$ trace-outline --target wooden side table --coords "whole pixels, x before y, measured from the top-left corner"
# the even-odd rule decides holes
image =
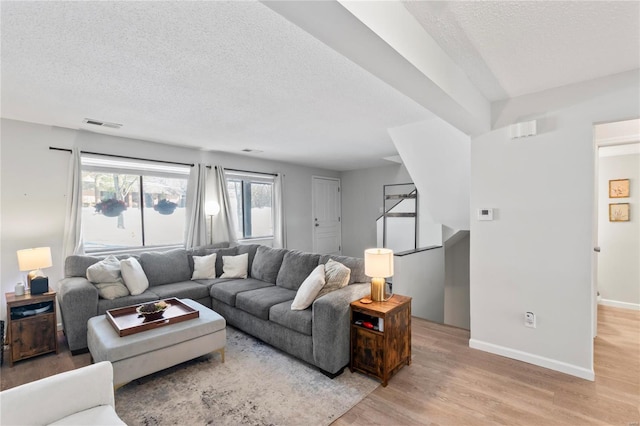
[[[380,379],[385,388],[389,380],[402,366],[411,364],[411,298],[395,294],[389,301],[364,304],[359,301],[351,302],[351,346],[350,371],[358,371]],[[364,323],[370,323],[375,329],[367,328]]]
[[[45,293],[36,295],[26,294],[18,297],[12,292],[5,294],[7,306],[7,340],[10,346],[9,357],[9,365],[12,366],[13,362],[51,352],[58,352],[56,313],[56,293],[50,290]]]

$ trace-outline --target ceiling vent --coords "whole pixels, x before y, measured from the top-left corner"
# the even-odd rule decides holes
[[[93,119],[85,118],[83,121],[84,123],[92,125],[110,128],[116,129],[120,129],[122,126],[122,124],[106,122],[101,121]]]

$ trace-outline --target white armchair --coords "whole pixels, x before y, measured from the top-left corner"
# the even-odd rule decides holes
[[[113,367],[108,361],[95,364],[49,377],[0,392],[0,424],[9,426],[28,425],[126,425],[117,415],[115,411],[113,380]]]

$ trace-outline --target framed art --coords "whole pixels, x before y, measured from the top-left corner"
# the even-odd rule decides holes
[[[619,179],[615,180],[609,180],[609,198],[628,198],[630,193],[629,188],[630,183],[629,179]]]
[[[609,204],[609,218],[610,222],[620,222],[629,221],[629,203],[617,203],[615,204]]]

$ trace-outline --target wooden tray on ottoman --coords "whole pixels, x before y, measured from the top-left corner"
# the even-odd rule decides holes
[[[155,320],[147,321],[142,316],[141,318],[136,310],[142,304],[107,310],[105,315],[111,324],[121,337],[149,330],[199,317],[199,311],[187,305],[177,298],[168,298],[163,301],[170,305],[165,311],[162,318]]]

